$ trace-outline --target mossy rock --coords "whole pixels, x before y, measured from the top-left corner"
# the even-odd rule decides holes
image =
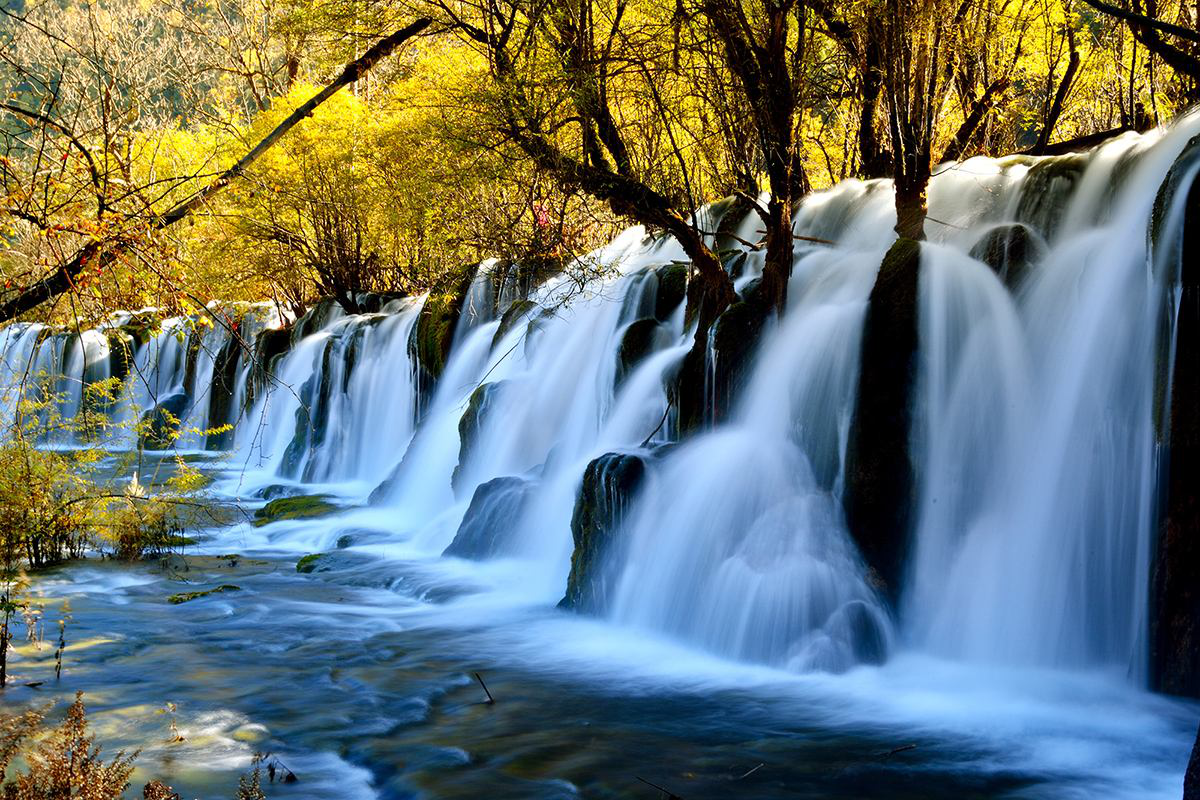
[[[473,391],[466,408],[459,421],[460,449],[458,462],[452,474],[452,488],[458,492],[461,475],[469,461],[477,440],[482,432],[488,412],[494,407],[508,382],[503,380],[481,384]]]
[[[367,555],[336,551],[308,554],[299,559],[296,565],[296,572],[303,574],[309,574],[329,572],[345,568],[363,567],[364,565],[376,563],[376,559]]]
[[[1022,284],[1032,265],[1045,255],[1047,248],[1040,236],[1029,226],[1017,223],[995,226],[986,232],[971,248],[970,255],[988,265],[1011,290]]]
[[[224,584],[214,588],[206,590],[181,593],[170,595],[167,599],[168,603],[176,605],[199,599],[215,594],[228,592],[241,591],[241,587],[230,584]]]
[[[516,300],[505,312],[493,337],[491,345],[493,348],[508,335],[510,331],[528,316],[532,319],[534,316],[533,312],[540,307],[537,303],[527,300]]]
[[[451,294],[432,294],[426,299],[413,330],[412,341],[414,354],[418,363],[435,381],[442,373],[448,360],[454,332],[461,309],[461,298]]]
[[[618,541],[617,536],[632,498],[642,485],[646,475],[646,461],[639,455],[609,453],[595,459],[586,467],[577,496],[571,522],[571,528],[574,547],[566,592],[558,607],[582,613],[600,614],[606,610],[612,589],[613,577],[607,567],[620,559],[626,543]]]
[[[276,521],[315,518],[326,516],[341,511],[343,507],[332,502],[329,495],[301,495],[274,499],[254,513],[254,527],[261,527]]]
[[[655,302],[654,317],[660,321],[667,321],[674,312],[686,298],[688,278],[688,269],[686,265],[673,263],[659,267],[656,271],[658,286]]]

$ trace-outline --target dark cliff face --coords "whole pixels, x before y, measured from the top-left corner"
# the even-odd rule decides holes
[[[848,442],[845,503],[848,527],[873,575],[875,586],[892,600],[896,601],[913,518],[914,478],[910,449],[913,392],[916,379],[916,356],[918,343],[917,298],[920,263],[920,245],[915,240],[898,239],[884,258],[870,298],[864,327],[856,408]]]
[[[1154,690],[1200,698],[1200,485],[1197,481],[1200,476],[1200,232],[1193,227],[1200,218],[1200,181],[1183,182],[1200,162],[1200,141],[1193,140],[1175,165],[1160,191],[1156,223],[1162,223],[1163,207],[1180,191],[1188,192],[1180,241],[1156,224],[1155,236],[1160,247],[1179,248],[1178,313],[1175,319],[1173,375],[1168,378],[1170,345],[1160,347],[1160,385],[1170,386],[1169,397],[1159,388],[1159,407],[1166,400],[1165,484],[1159,487],[1165,499],[1154,556],[1150,590],[1150,677]],[[1171,301],[1166,300],[1164,312],[1170,313]]]

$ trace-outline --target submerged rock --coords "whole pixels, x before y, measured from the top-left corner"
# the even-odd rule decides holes
[[[599,613],[606,609],[614,578],[605,569],[608,564],[619,560],[622,545],[616,538],[632,499],[643,483],[646,473],[646,463],[643,456],[610,452],[595,459],[586,467],[578,493],[571,523],[574,547],[566,592],[558,607],[584,613]]]
[[[864,327],[857,398],[847,449],[845,506],[848,527],[871,571],[877,588],[895,602],[910,532],[914,491],[914,475],[909,446],[912,423],[912,407],[918,340],[917,303],[920,262],[920,244],[912,239],[898,239],[885,255],[869,300]]]
[[[241,591],[241,587],[230,584],[224,584],[211,589],[170,595],[167,599],[168,603],[177,605],[219,593],[237,591]]]
[[[443,555],[475,560],[484,560],[511,552],[512,534],[522,517],[536,485],[534,481],[515,476],[505,476],[488,481],[477,487],[453,541],[444,551]]]
[[[1022,284],[1031,266],[1044,256],[1047,246],[1040,236],[1029,226],[1021,224],[1005,224],[990,228],[972,247],[969,253],[972,257],[987,264],[1010,290],[1015,289]]]
[[[713,406],[710,412],[714,421],[721,421],[728,418],[734,399],[750,374],[754,356],[762,333],[773,312],[770,304],[763,296],[760,279],[754,279],[743,289],[740,300],[734,303],[717,319],[712,336],[712,373],[714,385],[711,394]]]
[[[186,393],[180,392],[170,396],[156,405],[152,410],[143,415],[140,426],[140,446],[147,449],[164,450],[172,447],[178,434],[180,425],[188,410],[189,398]]]
[[[254,513],[254,527],[261,527],[276,521],[322,517],[341,511],[343,507],[332,502],[329,495],[300,495],[296,496],[283,497],[272,500]]]

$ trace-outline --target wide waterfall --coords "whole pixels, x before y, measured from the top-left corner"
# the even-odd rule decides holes
[[[272,497],[314,493],[336,497],[343,511],[330,518],[239,528],[239,541],[251,551],[300,554],[317,551],[422,564],[420,602],[510,609],[563,607],[555,616],[586,615],[604,630],[762,669],[872,682],[876,666],[914,658],[978,667],[1102,675],[1136,688],[1147,686],[1150,579],[1160,503],[1162,355],[1178,254],[1153,242],[1186,226],[1182,193],[1160,195],[1164,179],[1183,154],[1200,121],[1187,117],[1170,130],[1122,136],[1089,153],[1055,157],[978,158],[943,166],[933,181],[920,259],[918,357],[911,404],[915,523],[900,591],[890,600],[857,545],[844,509],[848,444],[855,418],[865,320],[881,261],[895,239],[891,183],[850,181],[807,198],[794,219],[796,238],[786,313],[745,327],[744,358],[723,348],[718,321],[702,391],[711,414],[698,430],[687,430],[679,414],[680,374],[696,330],[685,314],[686,256],[674,241],[634,228],[583,260],[587,267],[529,280],[512,266],[487,261],[453,302],[450,327],[436,330],[435,298],[362,296],[357,315],[326,300],[297,320],[267,306],[211,305],[204,315],[156,322],[151,311],[133,313],[86,332],[19,323],[3,331],[4,409],[12,417],[19,394],[55,397],[64,418],[88,407],[89,387],[116,378],[120,389],[100,410],[125,426],[103,443],[113,449],[162,449],[161,414],[180,420],[171,449],[217,457],[220,491],[251,508]],[[743,299],[752,298],[763,263],[757,215],[724,201],[699,212]]]

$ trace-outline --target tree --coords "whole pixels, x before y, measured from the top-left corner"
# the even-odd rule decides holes
[[[41,108],[35,110],[9,103],[3,109],[25,121],[21,126],[4,126],[10,154],[22,154],[29,169],[24,175],[12,168],[12,158],[3,161],[10,214],[48,233],[63,227],[56,215],[67,213],[75,226],[71,241],[82,242],[71,256],[54,255],[57,262],[48,276],[21,285],[0,303],[0,322],[11,320],[68,291],[91,273],[97,277],[117,259],[154,240],[154,236],[192,214],[239,176],[286,133],[332,95],[367,73],[375,64],[430,25],[430,19],[420,19],[374,44],[363,56],[347,65],[337,78],[281,122],[241,158],[209,180],[194,172],[181,176],[137,181],[117,142],[111,121],[119,109],[125,117],[138,115],[138,86],[117,84],[119,71],[89,58],[80,59],[97,74],[100,90],[81,90],[73,105],[60,105],[57,99],[72,62],[65,54],[57,63],[58,73],[43,76],[22,67],[18,73],[38,82],[49,93]],[[87,177],[61,188],[53,175],[45,176],[44,164],[55,161],[62,165],[51,168],[63,176],[70,168],[73,153],[80,161],[73,170]],[[86,194],[95,207],[94,222],[82,227],[79,205]],[[132,131],[122,135],[126,155],[131,151],[136,137]],[[95,117],[98,127],[78,127],[78,119]],[[45,28],[22,17],[20,22],[41,32]],[[86,81],[75,75],[75,82],[82,86]]]

